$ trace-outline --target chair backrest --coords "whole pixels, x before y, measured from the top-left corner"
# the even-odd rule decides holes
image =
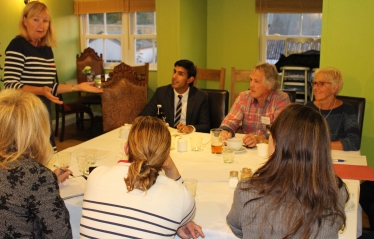
[[[239,93],[236,92],[236,83],[239,82],[248,82],[248,87],[249,89],[250,76],[251,70],[238,70],[234,67],[232,67],[231,70],[231,90],[230,92],[231,96],[231,100],[230,104],[232,105],[237,97]]]
[[[314,38],[302,37],[297,37],[293,38],[286,38],[285,42],[284,53],[285,56],[289,56],[291,54],[297,53],[301,53],[312,49],[313,41],[314,43]]]
[[[228,112],[229,94],[230,93],[226,90],[208,89],[200,89],[204,91],[208,94],[209,107],[210,121],[210,127],[213,128],[218,128]]]
[[[297,88],[289,88],[285,89],[280,89],[284,92],[288,94],[291,104],[293,102],[296,102],[296,96]]]
[[[104,76],[104,68],[102,54],[98,55],[92,48],[88,47],[81,53],[81,55],[77,54],[76,59],[77,79],[78,84],[87,81],[87,76],[82,73],[82,71],[86,66],[90,66],[91,67],[91,71],[95,72],[95,75],[100,75]]]
[[[315,50],[320,51],[321,49],[321,39],[318,39],[314,40],[314,41],[312,45],[312,50]]]
[[[135,74],[138,79],[141,80],[146,80],[144,81],[148,82],[149,76],[149,63],[145,63],[144,65],[131,66],[132,70]]]
[[[137,77],[138,75],[133,71],[132,67],[122,62],[118,65],[114,67],[113,72],[109,73],[110,77],[107,82],[102,82],[103,92],[101,96],[102,103],[103,131],[106,132],[117,128],[127,123],[131,124],[147,103],[147,90],[148,81],[146,81],[146,77]]]
[[[195,67],[197,68],[197,73],[196,78],[194,81],[194,86],[196,86],[198,80],[218,81],[219,83],[219,89],[223,90],[225,85],[225,82],[226,68],[216,69],[199,68]]]
[[[360,132],[360,140],[361,140],[363,124],[364,119],[365,105],[366,99],[364,98],[358,97],[344,96],[338,95],[337,98],[338,99],[342,100],[344,102],[349,103],[356,109],[358,124]]]

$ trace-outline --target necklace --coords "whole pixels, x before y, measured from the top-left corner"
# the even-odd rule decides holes
[[[329,112],[326,117],[324,117],[326,120],[332,111],[334,107],[336,102],[336,98],[335,97],[334,102]],[[319,107],[318,110],[319,108],[319,113],[323,116],[321,113],[321,109]]]

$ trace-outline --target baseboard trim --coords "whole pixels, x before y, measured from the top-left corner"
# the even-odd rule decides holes
[[[76,122],[76,118],[75,114],[71,114],[66,116],[65,117],[65,123],[66,127],[68,125],[75,124]],[[56,121],[57,120],[52,120],[52,129],[55,129]],[[94,116],[101,116],[101,112],[93,112]],[[61,128],[62,120],[61,116],[59,119],[59,129]],[[87,115],[86,112],[84,118],[87,119],[89,119],[89,115]]]

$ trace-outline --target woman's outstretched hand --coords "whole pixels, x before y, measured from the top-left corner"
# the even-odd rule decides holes
[[[93,85],[96,83],[92,82],[84,82],[77,85],[77,91],[81,91],[95,93],[102,93],[103,91],[103,89],[102,88],[98,88]]]

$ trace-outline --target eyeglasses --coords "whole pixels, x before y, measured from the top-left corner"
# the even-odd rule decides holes
[[[311,82],[311,86],[313,87],[317,85],[319,87],[321,87],[322,85],[322,87],[326,84],[333,84],[330,82],[325,82],[319,81],[321,82]]]

